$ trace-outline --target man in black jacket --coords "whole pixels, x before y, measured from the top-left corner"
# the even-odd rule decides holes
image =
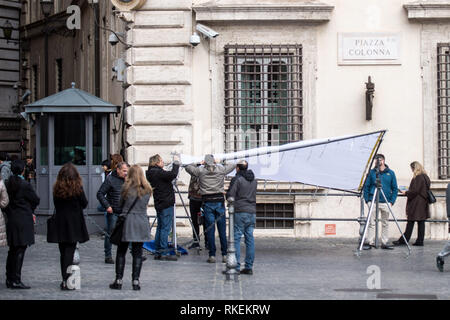
[[[109,235],[111,234],[117,220],[122,211],[119,203],[120,199],[121,189],[128,171],[129,165],[125,162],[121,162],[117,165],[117,169],[107,176],[97,193],[97,198],[101,205],[106,209],[107,215],[105,232]],[[104,244],[105,254],[105,263],[110,264],[114,264],[114,260],[112,258],[112,246],[109,237],[105,236]]]
[[[253,173],[252,170],[248,170],[248,164],[244,159],[236,165],[236,175],[232,180],[226,196],[229,202],[233,197],[234,210],[235,214],[234,221],[234,232],[235,248],[237,264],[236,268],[239,273],[249,275],[253,274],[253,265],[255,254],[254,240],[253,233],[256,223],[256,198],[257,182]],[[244,270],[240,270],[240,240],[244,234],[246,249],[245,266]]]
[[[172,182],[177,177],[180,165],[178,157],[174,157],[174,160],[171,171],[164,171],[164,162],[161,156],[157,154],[150,158],[148,170],[146,174],[147,179],[150,183],[153,189],[153,193],[155,209],[157,213],[157,228],[155,238],[155,246],[156,252],[155,259],[158,260],[177,261],[177,257],[169,254],[168,243],[168,237],[172,227],[174,213],[175,197],[174,188]]]

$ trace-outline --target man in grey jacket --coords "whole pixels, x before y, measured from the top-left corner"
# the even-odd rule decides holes
[[[196,164],[189,165],[184,169],[191,175],[198,177],[199,181],[199,192],[202,196],[203,208],[205,223],[206,236],[209,248],[209,257],[207,262],[211,263],[215,263],[216,248],[215,243],[215,223],[217,223],[218,230],[221,246],[222,258],[222,262],[226,262],[227,247],[225,209],[224,202],[224,182],[225,176],[232,172],[235,167],[234,163],[223,166],[216,163],[213,155],[206,155],[204,160],[198,168]]]
[[[253,233],[256,223],[256,200],[257,182],[253,173],[252,170],[248,170],[248,164],[244,159],[237,164],[236,171],[236,175],[231,182],[226,196],[228,201],[233,202],[235,215],[234,218],[234,236],[237,265],[237,271],[242,274],[253,275],[253,265],[255,254],[255,250]],[[245,268],[240,271],[240,240],[244,234],[246,249],[245,264]]]

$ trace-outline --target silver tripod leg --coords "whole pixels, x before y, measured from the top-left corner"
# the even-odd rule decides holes
[[[370,221],[371,216],[373,212],[374,204],[375,206],[375,201],[372,201],[371,204],[366,221],[363,234],[360,245],[358,249],[358,254],[360,253],[364,244],[365,239]],[[374,200],[379,189],[375,189],[373,198]]]
[[[404,234],[401,229],[395,216],[396,215],[394,215],[389,202],[388,202],[386,197],[382,189],[380,189],[382,195],[385,200],[391,214],[394,219],[395,222],[402,236],[402,237],[406,244],[408,248],[408,252],[407,256],[408,258],[411,252],[411,249],[408,242],[405,237]]]

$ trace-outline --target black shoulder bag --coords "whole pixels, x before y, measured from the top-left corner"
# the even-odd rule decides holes
[[[425,176],[422,177],[424,178],[427,188],[427,200],[429,204],[432,204],[436,202],[436,199],[430,188],[430,186],[428,186],[426,181]]]
[[[123,229],[126,218],[126,217],[132,209],[136,203],[138,199],[138,197],[137,196],[133,203],[128,210],[127,214],[124,216],[119,216],[119,217],[112,232],[110,236],[110,242],[113,244],[118,245],[122,242],[121,241],[123,233]]]

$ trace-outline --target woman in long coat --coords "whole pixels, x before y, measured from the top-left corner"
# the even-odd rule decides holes
[[[0,247],[3,247],[7,245],[6,226],[4,215],[1,209],[5,209],[9,202],[9,198],[7,192],[6,187],[2,178],[0,174]]]
[[[61,169],[58,174],[57,179],[53,188],[53,199],[55,207],[55,216],[59,249],[60,253],[60,262],[62,278],[63,280],[60,286],[61,290],[69,290],[67,287],[67,280],[69,276],[66,269],[72,264],[77,242],[83,243],[89,240],[89,237],[83,213],[83,209],[87,207],[88,203],[82,185],[82,180],[75,166],[71,163],[66,163]]]
[[[150,185],[145,177],[142,169],[137,165],[133,165],[128,172],[126,180],[122,188],[120,201],[122,208],[122,213],[119,219],[125,218],[121,243],[118,245],[116,259],[116,279],[110,286],[111,289],[116,289],[120,290],[122,287],[122,280],[124,272],[126,251],[131,242],[131,251],[133,259],[132,264],[132,284],[133,290],[140,290],[140,285],[139,280],[142,264],[142,249],[143,243],[151,240],[150,235],[150,227],[147,215],[147,208],[152,192]]]
[[[23,284],[21,280],[21,273],[26,249],[35,243],[34,234],[34,228],[33,211],[39,204],[40,200],[29,182],[24,179],[25,163],[20,160],[14,160],[11,165],[12,174],[8,180],[6,186],[9,198],[9,204],[5,210],[7,221],[6,226],[7,236],[7,240],[9,248],[6,265],[6,284],[7,288],[16,289],[30,289],[30,287]]]
[[[427,191],[430,189],[431,182],[422,165],[419,162],[415,161],[410,164],[411,169],[413,172],[413,178],[410,183],[408,191],[404,192],[400,191],[402,194],[407,196],[406,212],[407,218],[407,224],[404,236],[408,242],[411,236],[415,221],[418,225],[418,234],[416,242],[412,245],[417,246],[423,246],[424,242],[425,228],[425,220],[430,217]],[[405,243],[402,236],[398,240],[393,242],[396,245],[404,245]]]

